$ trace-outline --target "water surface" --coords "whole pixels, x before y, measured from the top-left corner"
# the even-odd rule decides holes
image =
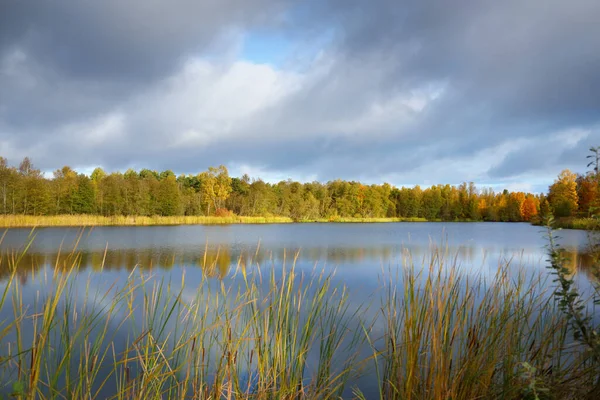
[[[217,289],[222,282],[229,286],[241,280],[240,268],[250,268],[264,272],[272,271],[278,276],[284,267],[294,265],[298,272],[308,274],[321,270],[334,273],[333,284],[347,287],[349,307],[354,308],[373,302],[373,295],[382,285],[381,277],[387,271],[426,264],[433,247],[448,255],[449,264],[457,264],[462,272],[477,277],[492,278],[500,265],[510,262],[512,273],[545,274],[547,266],[546,237],[542,228],[522,223],[439,223],[309,224],[139,227],[100,227],[92,229],[63,228],[17,229],[8,230],[0,246],[3,257],[18,256],[29,243],[17,270],[24,305],[33,305],[44,291],[48,276],[72,263],[74,251],[78,254],[79,269],[72,281],[82,300],[99,298],[88,293],[101,293],[126,281],[131,272],[138,269],[154,279],[171,282],[176,291],[185,279],[184,297],[193,298],[194,288],[207,280]],[[584,231],[563,230],[558,233],[569,258],[569,266],[584,291],[589,291],[592,265],[585,252],[589,239]],[[0,320],[11,319],[11,311],[6,307],[0,313]],[[4,283],[8,276],[7,264],[3,262],[0,277]],[[369,389],[369,378],[360,384],[367,393],[375,388]]]

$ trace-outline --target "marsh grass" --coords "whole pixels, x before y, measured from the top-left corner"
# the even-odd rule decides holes
[[[332,399],[341,397],[395,399],[462,399],[583,398],[600,371],[588,359],[584,348],[568,340],[566,319],[557,311],[546,282],[538,275],[527,276],[509,263],[502,264],[492,278],[474,277],[461,270],[459,260],[442,247],[432,247],[429,258],[415,262],[407,253],[403,269],[390,269],[381,274],[382,286],[374,295],[374,303],[351,308],[347,289],[334,283],[335,275],[316,268],[308,274],[298,269],[294,257],[276,268],[256,261],[239,262],[227,281],[207,278],[190,288],[183,275],[179,283],[155,276],[141,268],[132,269],[127,278],[108,287],[96,286],[91,277],[79,276],[80,256],[75,250],[57,259],[57,264],[36,273],[39,290],[33,301],[25,296],[16,274],[21,266],[24,251],[2,256],[0,267],[11,270],[0,299],[0,309],[12,316],[0,322],[0,370],[3,392],[18,398],[215,399]],[[378,393],[363,393],[354,380],[364,374],[378,380]],[[217,260],[206,259],[203,270],[217,269]]]
[[[393,217],[386,218],[358,217],[342,217],[337,216],[329,218],[321,218],[313,220],[306,220],[306,222],[318,222],[325,223],[323,222],[334,223],[379,223],[402,222],[429,222],[427,219],[419,217],[405,217],[391,218]]]
[[[580,218],[566,217],[564,218],[558,218],[553,221],[553,227],[557,229],[571,229],[593,231],[597,231],[599,227],[599,221],[597,217],[582,217]],[[543,226],[544,224],[544,220],[540,218],[536,223],[536,225]]]
[[[47,227],[70,226],[149,226],[172,225],[198,225],[249,224],[292,223],[292,219],[286,217],[272,216],[225,216],[221,217],[215,216],[120,216],[80,215],[33,216],[33,215],[0,215],[0,227],[6,228],[27,227]]]
[[[27,215],[0,215],[0,227],[5,228],[30,227],[88,226],[134,226],[201,225],[250,224],[276,224],[298,222],[319,222],[324,223],[328,222],[343,223],[375,223],[398,222],[428,222],[423,218],[345,218],[339,217],[312,219],[304,219],[295,221],[291,218],[282,216],[239,216],[235,215],[223,216],[118,216],[82,215],[33,216]]]

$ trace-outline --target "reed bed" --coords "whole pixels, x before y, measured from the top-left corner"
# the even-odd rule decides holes
[[[270,216],[228,216],[224,217],[210,216],[123,216],[77,215],[35,216],[27,215],[0,215],[0,227],[5,228],[27,227],[94,226],[148,226],[171,225],[197,225],[254,224],[291,223],[292,219],[286,217]]]
[[[593,218],[572,218],[556,219],[556,225],[561,228],[570,229],[587,230],[589,231],[594,230],[598,230],[599,226],[599,222],[598,218]]]
[[[235,224],[276,224],[298,222],[317,222],[324,223],[328,222],[343,223],[378,223],[401,222],[428,222],[423,218],[358,218],[340,217],[294,220],[290,217],[278,216],[239,216],[235,215],[227,216],[130,216],[72,215],[38,216],[25,215],[0,215],[0,228],[30,227],[91,226],[148,226],[171,225],[212,225]]]
[[[501,264],[493,278],[474,277],[461,270],[458,259],[433,246],[429,258],[416,262],[407,253],[403,268],[381,271],[381,288],[373,296],[373,303],[350,307],[348,290],[334,283],[334,275],[317,269],[307,274],[297,270],[295,259],[278,267],[240,261],[227,281],[205,278],[191,289],[182,277],[181,283],[155,277],[136,267],[125,281],[118,281],[108,288],[96,289],[91,279],[79,276],[80,255],[75,251],[56,260],[57,264],[36,274],[40,289],[33,302],[25,296],[18,277],[23,253],[6,255],[0,260],[0,267],[11,270],[0,299],[0,309],[5,316],[0,325],[1,352],[0,373],[1,391],[18,398],[213,399],[336,399],[340,398],[421,399],[503,399],[586,398],[588,388],[599,376],[598,366],[591,363],[584,348],[570,340],[567,321],[557,310],[546,283],[540,276],[515,273],[516,266]],[[376,393],[365,392],[354,383],[363,375],[378,380]],[[202,266],[207,272],[218,267],[214,261]]]
[[[379,223],[402,222],[428,222],[428,220],[424,218],[417,217],[413,217],[383,218],[357,217],[332,217],[327,219],[322,219],[308,220],[308,222],[323,222],[346,223]]]

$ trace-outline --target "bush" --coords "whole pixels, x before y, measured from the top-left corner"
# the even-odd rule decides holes
[[[234,213],[231,211],[225,208],[218,208],[215,213],[215,216],[225,218],[234,216]]]

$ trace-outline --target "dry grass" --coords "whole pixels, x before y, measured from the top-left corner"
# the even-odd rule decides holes
[[[360,218],[338,217],[313,219],[294,221],[289,217],[277,216],[238,216],[234,215],[221,217],[217,216],[173,216],[169,217],[161,216],[119,216],[77,215],[36,216],[24,215],[0,215],[0,228],[45,227],[88,226],[149,226],[172,225],[211,225],[234,224],[276,224],[298,222],[310,222],[361,223],[415,222],[427,222],[424,218]]]
[[[258,224],[281,223],[292,223],[291,218],[273,216],[263,217],[235,216],[222,217],[210,216],[174,216],[170,217],[160,216],[110,216],[108,217],[96,215],[68,215],[46,216],[12,215],[2,215],[0,218],[0,227],[6,228],[25,227],[49,227],[72,226],[131,226],[186,225],[202,224],[206,225],[229,224]]]
[[[428,222],[428,220],[424,218],[413,217],[407,218],[381,218],[359,217],[332,217],[327,219],[322,219],[308,220],[308,222],[324,222],[347,223],[379,223],[402,222]]]

